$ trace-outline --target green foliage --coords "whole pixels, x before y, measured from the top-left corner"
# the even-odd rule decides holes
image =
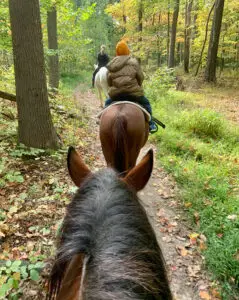
[[[216,112],[209,109],[200,109],[192,111],[183,111],[179,119],[176,120],[174,125],[178,128],[185,129],[187,132],[196,134],[199,137],[203,138],[207,137],[212,138],[223,138],[226,134],[226,128],[225,123],[221,116]]]
[[[5,164],[1,166],[2,169],[0,169],[0,173],[2,178],[0,180],[0,187],[4,187],[6,183],[7,182],[14,183],[22,183],[24,182],[24,178],[21,173],[21,172],[13,170],[10,169],[10,170],[7,169],[7,165]]]
[[[33,148],[24,146],[26,145],[20,144],[12,151],[11,151],[10,155],[13,157],[28,158],[35,158],[40,156],[41,155],[46,153],[46,150],[42,149]]]
[[[12,261],[8,260],[10,261],[6,261],[5,265],[1,266],[0,269],[0,298],[4,298],[4,300],[6,296],[9,296],[11,300],[14,296],[16,300],[17,295],[21,295],[21,290],[19,287],[21,281],[28,280],[30,279],[34,281],[38,281],[40,277],[39,271],[44,267],[44,263],[42,262],[38,262],[30,264],[27,265],[26,263],[20,260]]]
[[[156,101],[158,99],[158,95],[164,93],[175,85],[175,82],[174,69],[170,69],[166,67],[161,67],[163,68],[158,68],[156,72],[152,75],[150,77],[144,85],[145,85],[145,90],[148,97],[149,95],[150,100]]]
[[[9,16],[8,1],[6,0],[1,0],[0,5],[0,51],[5,50],[10,50],[11,48],[11,33]]]
[[[154,114],[166,124],[167,128],[151,137],[159,146],[159,159],[166,169],[173,174],[181,189],[180,196],[183,204],[189,202],[191,207],[187,208],[193,223],[195,212],[199,215],[199,226],[196,230],[202,232],[207,238],[207,248],[203,253],[206,259],[207,266],[213,274],[215,278],[223,283],[223,299],[227,299],[236,295],[236,287],[239,283],[238,271],[239,267],[238,255],[239,243],[239,202],[238,191],[239,181],[238,177],[239,169],[238,165],[239,153],[239,132],[238,127],[232,125],[219,114],[211,110],[200,108],[193,102],[203,96],[198,94],[178,92],[171,90],[163,92],[155,89],[153,109]],[[154,81],[149,84],[154,85]]]

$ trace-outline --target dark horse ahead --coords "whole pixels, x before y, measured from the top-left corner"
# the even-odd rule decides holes
[[[67,300],[135,300],[146,299],[171,300],[172,298],[166,273],[162,254],[146,214],[135,193],[145,186],[151,174],[153,163],[153,154],[151,149],[142,161],[123,178],[119,179],[118,175],[111,169],[106,169],[94,174],[87,168],[76,151],[71,147],[68,156],[68,167],[71,176],[76,185],[80,187],[73,200],[68,207],[67,213],[63,223],[56,260],[52,270],[49,287],[48,299]]]
[[[115,169],[119,172],[127,172],[136,165],[136,161],[139,154],[140,150],[145,144],[148,138],[149,130],[148,122],[146,122],[145,116],[141,109],[132,104],[126,103],[112,106],[102,114],[100,124],[100,137],[102,149],[107,165]]]

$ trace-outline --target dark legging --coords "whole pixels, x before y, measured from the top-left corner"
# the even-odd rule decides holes
[[[98,66],[93,73],[92,80],[92,85],[94,88],[95,77],[97,73],[100,69],[102,67]]]

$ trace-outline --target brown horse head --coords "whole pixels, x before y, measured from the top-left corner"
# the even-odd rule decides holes
[[[112,106],[105,111],[101,116],[100,129],[100,137],[103,153],[107,163],[107,165],[115,169],[120,173],[127,172],[136,165],[136,161],[139,154],[140,150],[145,144],[148,138],[149,130],[149,126],[141,109],[129,103],[124,103]]]
[[[169,284],[163,257],[154,232],[147,217],[146,213],[137,196],[136,192],[145,186],[151,174],[153,165],[153,153],[151,149],[137,166],[131,169],[124,178],[119,178],[119,174],[110,168],[105,169],[93,174],[84,163],[79,154],[74,148],[70,148],[68,155],[68,167],[71,177],[79,188],[68,207],[60,232],[56,257],[49,280],[48,300],[80,300],[99,299],[103,300],[114,299],[130,300],[135,299],[172,300]]]

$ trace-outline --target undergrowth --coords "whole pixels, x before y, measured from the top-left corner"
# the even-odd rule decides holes
[[[65,75],[61,77],[59,93],[55,95],[50,95],[49,99],[54,126],[62,143],[61,147],[58,151],[37,149],[25,146],[17,142],[17,129],[18,123],[16,102],[0,99],[0,222],[0,299],[28,299],[45,298],[45,268],[49,268],[49,257],[53,257],[56,234],[65,212],[65,207],[69,202],[75,188],[66,175],[65,159],[67,150],[70,145],[76,146],[84,154],[84,158],[90,162],[95,158],[85,150],[88,146],[87,115],[81,110],[81,106],[77,105],[73,90],[77,87],[87,89],[86,81],[90,83],[91,74],[83,73],[78,76]]]
[[[205,258],[206,264],[216,280],[222,282],[222,299],[238,299],[239,269],[239,180],[239,132],[238,127],[213,110],[199,106],[197,100],[203,97],[202,93],[180,92],[170,89],[166,90],[160,86],[159,81],[152,78],[148,87],[154,87],[146,90],[146,94],[151,96],[154,115],[166,124],[166,129],[155,134],[152,138],[157,144],[159,149],[158,159],[168,171],[172,173],[181,188],[180,197],[185,210],[189,213],[192,222],[195,222],[195,214],[198,214],[199,221],[196,229],[207,237],[207,249],[202,253]]]

